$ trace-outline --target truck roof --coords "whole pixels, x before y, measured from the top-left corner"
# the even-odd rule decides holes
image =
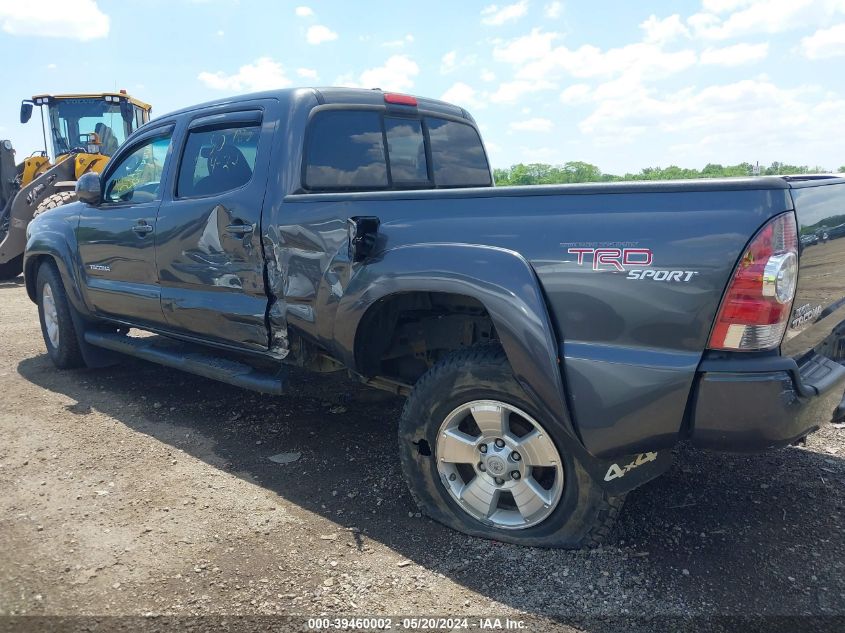
[[[160,118],[175,116],[210,107],[260,99],[272,98],[287,102],[307,98],[314,98],[321,104],[376,105],[385,105],[384,95],[390,93],[377,88],[371,89],[340,87],[299,87],[251,93],[223,98],[194,105],[164,114]],[[475,123],[467,111],[457,106],[439,100],[415,96],[421,109],[443,114],[464,118]]]

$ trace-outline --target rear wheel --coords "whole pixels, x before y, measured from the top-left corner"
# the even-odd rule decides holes
[[[72,307],[69,303],[58,271],[52,262],[41,263],[38,271],[36,285],[38,310],[42,333],[48,353],[57,368],[66,369],[84,366],[84,360],[80,349],[76,331],[71,314]]]
[[[531,546],[573,548],[595,546],[608,536],[621,508],[623,497],[608,497],[573,454],[565,450],[562,434],[539,414],[513,376],[507,359],[499,346],[488,344],[460,350],[443,359],[419,380],[407,402],[400,421],[400,457],[409,488],[421,509],[435,520],[470,535]]]

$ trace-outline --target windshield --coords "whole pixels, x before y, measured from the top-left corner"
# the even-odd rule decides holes
[[[49,134],[52,140],[55,155],[64,154],[77,147],[84,147],[88,144],[79,135],[95,133],[99,136],[101,145],[100,152],[108,156],[112,155],[127,137],[127,133],[135,130],[135,120],[131,129],[127,130],[121,115],[119,104],[95,98],[77,98],[73,99],[57,99],[48,105],[49,115]]]

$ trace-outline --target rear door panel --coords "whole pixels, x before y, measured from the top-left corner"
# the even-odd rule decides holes
[[[258,140],[254,156],[248,156],[249,162],[254,160],[248,182],[218,193],[213,190],[229,187],[212,179],[223,177],[203,172],[199,178],[176,176],[177,185],[160,206],[157,223],[156,252],[163,311],[169,327],[192,335],[256,350],[268,349],[266,319],[267,299],[264,282],[264,263],[261,240],[261,215],[275,131],[274,100],[263,100],[255,102],[241,102],[221,112],[205,110],[190,121],[180,152],[180,171],[193,169],[208,158],[195,154],[208,149],[191,140],[191,133],[208,139],[215,130],[258,129]]]

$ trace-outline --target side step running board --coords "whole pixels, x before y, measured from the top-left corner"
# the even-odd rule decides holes
[[[285,381],[283,367],[275,374],[263,372],[246,364],[225,358],[214,356],[195,346],[159,336],[141,337],[132,337],[118,334],[93,331],[87,331],[84,337],[86,342],[92,345],[205,377],[243,388],[267,394],[278,395],[283,393]]]

